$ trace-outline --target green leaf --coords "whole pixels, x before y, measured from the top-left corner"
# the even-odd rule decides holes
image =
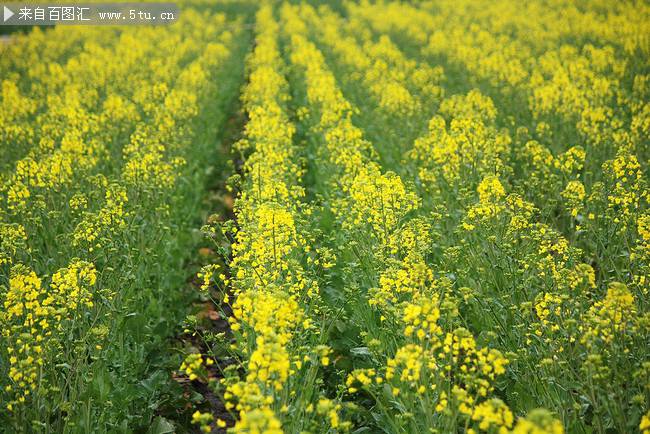
[[[167,419],[159,415],[153,422],[147,431],[147,434],[166,434],[175,432],[175,428],[174,424]]]

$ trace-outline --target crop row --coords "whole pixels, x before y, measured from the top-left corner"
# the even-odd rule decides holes
[[[1,402],[0,425],[9,432],[83,432],[124,431],[148,425],[169,377],[156,361],[183,310],[178,308],[184,276],[183,261],[192,242],[187,235],[197,214],[207,170],[205,155],[215,155],[213,138],[227,113],[228,102],[237,90],[236,77],[226,67],[242,47],[245,37],[237,25],[225,31],[226,15],[187,10],[173,31],[150,28],[91,28],[39,30],[12,39],[2,56],[2,159],[0,191],[0,297],[2,301],[0,361]],[[207,118],[214,127],[204,127]]]

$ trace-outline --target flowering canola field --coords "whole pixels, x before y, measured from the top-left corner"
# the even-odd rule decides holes
[[[278,2],[197,2],[183,7],[180,22],[170,27],[34,29],[1,48],[0,127],[0,430],[10,432],[451,433],[650,433],[650,218],[648,184],[650,136],[650,8],[645,2],[471,0],[407,2],[362,0],[318,4]]]

